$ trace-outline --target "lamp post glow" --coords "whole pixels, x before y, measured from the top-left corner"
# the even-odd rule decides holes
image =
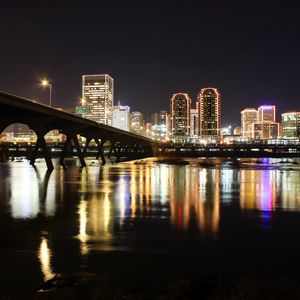
[[[47,80],[45,79],[41,81],[41,85],[44,87],[49,87],[49,107],[51,107],[52,103],[52,98],[51,100],[52,94],[52,84]]]

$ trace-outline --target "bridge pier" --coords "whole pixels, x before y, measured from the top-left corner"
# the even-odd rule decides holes
[[[114,152],[114,154],[116,158],[116,163],[120,162],[120,156],[119,145],[116,145],[120,143],[116,142],[118,143],[112,142],[110,143],[112,144],[108,155],[108,158],[111,158],[112,153]]]
[[[70,149],[72,141],[73,141],[75,147],[77,152],[78,157],[80,161],[82,167],[85,167],[86,165],[84,158],[83,153],[81,150],[76,134],[66,134],[66,141],[62,150],[61,156],[59,162],[62,165],[64,165],[64,160],[69,149]]]
[[[9,159],[9,154],[8,147],[5,145],[0,145],[0,162],[7,162]]]
[[[110,159],[113,151],[114,151],[115,148],[114,145],[111,145],[110,152],[109,150],[108,158]]]
[[[101,157],[102,165],[105,165],[106,163],[106,161],[103,150],[103,145],[105,141],[106,140],[101,139],[101,143],[99,138],[95,138],[87,137],[85,146],[83,150],[83,155],[85,155],[88,149],[89,145],[92,140],[94,140],[97,146],[97,151],[98,151],[96,156],[95,159],[99,160],[99,157]]]
[[[33,150],[30,162],[31,165],[34,165],[40,148],[42,149],[42,152],[46,162],[48,170],[53,170],[54,168],[48,148],[43,133],[37,133],[37,141],[34,150]]]
[[[86,141],[85,145],[83,149],[83,155],[85,155],[88,149],[89,145],[92,140],[92,138],[88,137],[86,137]]]
[[[98,151],[96,158],[97,159],[99,159],[99,155],[101,157],[102,165],[105,165],[106,163],[106,161],[103,150],[103,145],[105,141],[103,140],[101,140],[101,143],[97,137],[96,139],[94,139],[97,145]]]
[[[120,162],[120,147],[114,147],[114,151],[116,158],[116,163]]]

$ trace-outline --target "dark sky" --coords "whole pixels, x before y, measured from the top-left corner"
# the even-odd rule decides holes
[[[112,1],[45,1],[3,1],[0,5],[0,90],[41,101],[47,103],[48,93],[37,84],[40,76],[47,75],[53,82],[53,106],[74,107],[81,94],[81,74],[109,73],[115,80],[115,103],[120,100],[122,104],[130,105],[132,110],[141,110],[147,118],[154,112],[169,108],[169,100],[172,94],[178,92],[187,92],[191,96],[194,106],[199,89],[208,86],[218,87],[222,95],[222,125],[240,123],[240,110],[245,107],[256,107],[263,104],[276,104],[280,113],[287,110],[300,108],[299,70],[300,66],[300,23],[298,1],[239,0],[157,1]]]

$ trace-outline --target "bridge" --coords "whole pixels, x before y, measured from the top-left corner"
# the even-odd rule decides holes
[[[92,121],[73,114],[69,113],[17,96],[2,92],[0,92],[0,133],[11,124],[18,123],[26,124],[29,128],[35,132],[37,139],[30,157],[30,164],[34,165],[37,157],[40,151],[45,160],[49,171],[54,168],[51,158],[52,156],[45,139],[45,135],[52,130],[57,130],[66,136],[66,138],[60,154],[60,164],[64,165],[64,160],[72,144],[77,151],[81,166],[86,166],[84,156],[92,140],[94,140],[98,150],[97,158],[101,156],[102,164],[106,162],[103,150],[103,146],[108,140],[111,145],[109,153],[109,158],[113,152],[116,157],[116,161],[119,161],[121,156],[130,156],[130,153],[140,153],[144,157],[149,157],[153,155],[153,148],[157,143],[152,140],[145,137]],[[78,141],[78,136],[86,137],[86,141],[83,150]]]
[[[200,145],[194,144],[196,145],[182,144],[184,145],[176,144],[161,144],[156,148],[155,155],[163,157],[195,157],[193,158],[202,157],[219,157],[242,158],[260,158],[267,157],[271,158],[296,157],[300,157],[300,144],[274,144],[254,143],[249,144],[228,144]]]
[[[9,147],[14,153],[25,154],[30,160],[30,164],[34,166],[36,158],[40,155],[45,158],[48,170],[54,169],[51,157],[58,156],[60,164],[64,166],[64,160],[69,153],[74,154],[73,148],[80,161],[82,167],[86,165],[84,157],[88,153],[96,153],[96,158],[101,158],[102,164],[106,163],[104,151],[104,144],[109,140],[110,146],[108,157],[113,154],[116,158],[116,162],[120,161],[121,156],[128,159],[137,158],[142,158],[154,156],[161,157],[277,157],[300,157],[300,145],[239,144],[233,145],[182,145],[169,143],[167,144],[159,143],[145,137],[92,121],[63,111],[16,96],[0,92],[0,133],[11,124],[20,123],[28,125],[35,133],[37,137],[37,142],[33,146],[27,146],[23,147],[4,144],[0,145],[0,154],[8,151]],[[56,146],[46,144],[45,135],[52,130],[57,130],[66,136],[65,142],[59,146],[59,151],[52,153]],[[79,143],[78,136],[86,137],[85,146],[82,148]],[[90,144],[93,139],[95,146]]]

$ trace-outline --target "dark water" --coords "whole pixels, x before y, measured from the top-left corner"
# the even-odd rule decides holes
[[[59,273],[70,273],[84,271],[93,272],[129,281],[138,279],[149,285],[166,281],[172,278],[208,276],[228,276],[261,272],[268,274],[290,275],[299,273],[300,233],[300,165],[289,160],[247,160],[238,165],[234,162],[215,159],[211,165],[202,165],[195,159],[185,166],[160,164],[148,159],[141,163],[129,162],[100,167],[96,162],[89,161],[89,167],[82,169],[75,165],[65,169],[58,167],[49,175],[43,162],[37,163],[36,169],[29,166],[27,161],[0,164],[0,232],[1,294],[31,291],[43,281]]]

